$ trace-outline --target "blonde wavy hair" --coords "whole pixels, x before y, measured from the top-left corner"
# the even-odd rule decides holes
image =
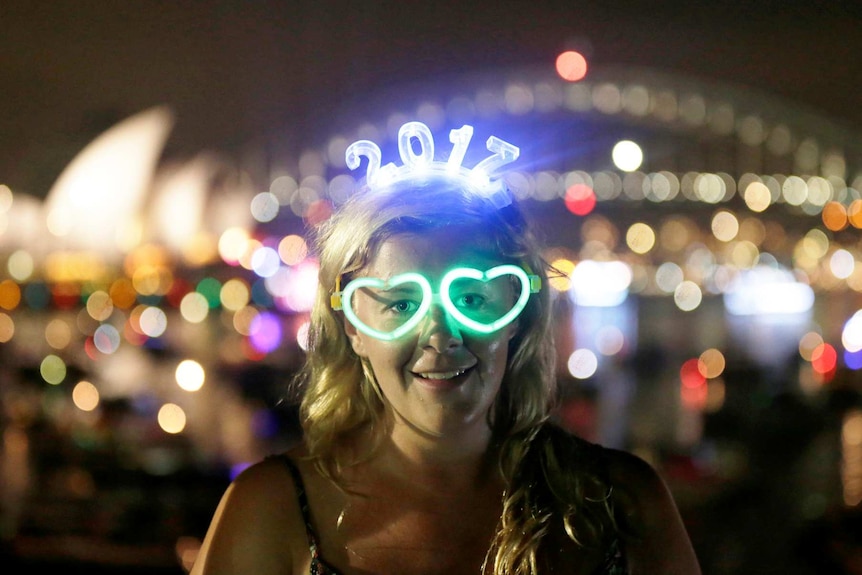
[[[600,476],[589,473],[582,454],[548,421],[556,395],[555,354],[551,322],[551,299],[548,284],[549,265],[542,259],[538,241],[515,202],[500,209],[460,181],[437,177],[426,181],[402,183],[389,188],[358,191],[315,230],[314,244],[319,262],[319,286],[311,313],[306,362],[296,380],[294,390],[301,396],[300,413],[307,450],[320,471],[337,482],[341,469],[357,461],[357,456],[342,448],[350,436],[362,428],[378,438],[383,430],[383,399],[371,367],[354,353],[343,327],[343,316],[331,308],[330,297],[338,280],[344,285],[367,264],[381,242],[396,234],[463,225],[476,227],[476,243],[498,255],[505,262],[527,267],[542,278],[542,291],[532,296],[518,320],[518,331],[509,344],[508,366],[488,422],[500,447],[500,467],[506,483],[503,514],[481,571],[498,575],[524,575],[536,573],[540,563],[540,544],[557,523],[577,545],[599,546],[613,521],[606,484]]]

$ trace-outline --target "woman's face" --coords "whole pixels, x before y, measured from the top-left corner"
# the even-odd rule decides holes
[[[356,329],[350,322],[345,320],[345,327],[355,352],[370,362],[396,426],[406,426],[424,435],[438,437],[473,430],[482,435],[489,433],[486,417],[499,391],[507,361],[508,343],[517,328],[517,321],[487,335],[471,331],[458,322],[445,310],[437,296],[443,274],[457,267],[472,267],[483,271],[504,262],[479,250],[475,240],[475,229],[452,227],[427,233],[395,235],[384,242],[360,276],[385,280],[409,272],[418,272],[428,280],[435,295],[430,309],[421,321],[407,333],[390,341],[381,340]],[[352,293],[351,304],[359,320],[367,325],[389,331],[418,307],[422,300],[421,292],[415,283],[407,283],[387,289],[361,288]],[[449,293],[458,305],[510,308],[515,296],[515,285],[504,276],[481,284],[474,290],[462,289],[455,283]]]

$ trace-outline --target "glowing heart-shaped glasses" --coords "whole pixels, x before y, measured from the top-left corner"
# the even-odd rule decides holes
[[[531,294],[541,290],[541,281],[538,276],[529,274],[519,266],[508,264],[493,267],[484,271],[473,268],[460,267],[447,272],[442,278],[438,295],[434,294],[429,281],[421,273],[411,272],[397,275],[388,280],[366,277],[354,278],[341,290],[337,288],[331,299],[332,308],[343,311],[347,319],[360,331],[383,341],[390,341],[401,337],[415,328],[427,314],[433,303],[439,302],[454,320],[469,330],[483,334],[489,334],[501,329],[515,320],[525,307]],[[368,289],[374,303],[370,308],[368,323],[357,316],[352,304],[354,292],[364,288]],[[518,297],[512,301],[512,290],[502,289],[506,284],[492,283],[495,279],[509,275],[519,283]]]

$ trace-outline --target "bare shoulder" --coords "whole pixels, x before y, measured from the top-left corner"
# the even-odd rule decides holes
[[[653,466],[643,459],[629,452],[605,448],[609,478],[613,487],[614,504],[631,531],[623,536],[631,575],[646,573],[659,573],[679,575],[697,575],[701,573],[691,542],[671,492],[662,477]]]
[[[282,511],[297,508],[296,487],[287,464],[288,454],[282,454],[277,456],[267,458],[252,465],[240,473],[234,480],[230,488],[230,497],[233,498],[232,504],[241,506],[237,511],[250,515],[276,519]]]
[[[297,489],[285,459],[288,455],[284,454],[257,462],[246,469],[233,480],[221,498],[192,571],[192,575],[206,575],[252,573],[298,573],[307,555],[305,527],[297,498]]]
[[[665,482],[654,467],[642,458],[630,452],[611,448],[603,448],[608,468],[609,477],[616,490],[621,490],[632,499],[631,503],[647,503],[658,500],[670,495]]]

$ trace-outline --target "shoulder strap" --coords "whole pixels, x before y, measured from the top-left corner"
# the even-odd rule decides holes
[[[311,553],[312,562],[316,563],[320,561],[318,540],[311,521],[310,509],[306,492],[302,478],[298,468],[294,462],[285,454],[272,455],[271,457],[280,461],[285,465],[291,474],[297,493],[297,499],[299,504],[302,517],[305,524],[309,548]]]

